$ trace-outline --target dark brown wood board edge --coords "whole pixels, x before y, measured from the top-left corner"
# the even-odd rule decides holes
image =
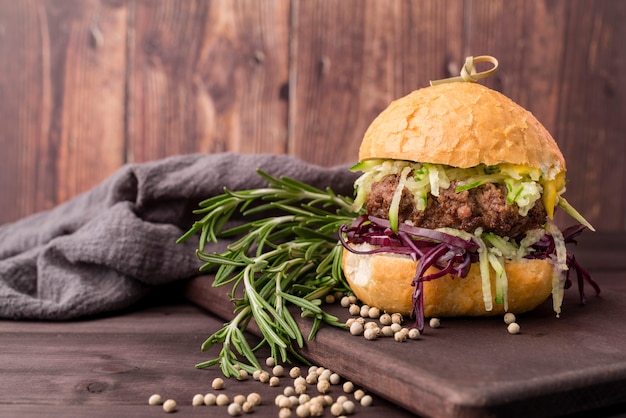
[[[595,409],[626,402],[626,359],[618,363],[577,370],[548,377],[544,376],[522,382],[507,383],[497,382],[490,386],[478,385],[473,388],[461,383],[454,385],[445,375],[439,376],[432,373],[420,373],[406,368],[405,362],[385,361],[381,356],[381,346],[374,343],[360,341],[346,332],[328,327],[322,327],[313,341],[308,341],[300,352],[312,362],[332,369],[344,377],[393,402],[414,413],[427,416],[446,417],[519,416],[553,416],[579,412],[584,409]],[[186,286],[186,295],[189,300],[223,318],[228,319],[232,317],[232,305],[227,296],[228,289],[211,287],[212,278],[207,276],[194,279]],[[295,315],[303,334],[307,335],[311,328],[311,322]],[[393,346],[399,357],[411,355],[409,345]],[[485,333],[485,327],[476,331]],[[258,333],[254,326],[250,331]],[[541,350],[540,342],[536,349]]]

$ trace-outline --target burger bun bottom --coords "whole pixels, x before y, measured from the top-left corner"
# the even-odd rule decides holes
[[[381,253],[369,255],[359,255],[344,249],[342,263],[344,274],[353,292],[364,303],[390,313],[410,314],[413,307],[412,297],[415,289],[411,284],[416,272],[417,263],[408,256],[389,253]],[[467,276],[463,278],[454,278],[448,275],[423,283],[424,313],[425,317],[491,316],[505,314],[504,304],[495,302],[495,272],[491,269],[491,290],[493,307],[490,311],[486,311],[482,289],[482,280],[478,263],[473,263]],[[521,259],[513,261],[505,261],[505,268],[508,286],[507,296],[508,308],[506,312],[521,313],[532,310],[545,301],[551,295],[554,270],[552,261],[533,259]],[[432,267],[427,270],[426,275],[434,273],[438,270]]]

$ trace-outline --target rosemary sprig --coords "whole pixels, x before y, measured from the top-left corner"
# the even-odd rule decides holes
[[[217,358],[198,364],[197,368],[218,365],[226,377],[238,377],[240,368],[250,373],[261,367],[253,353],[267,343],[273,357],[283,362],[290,361],[290,355],[301,359],[294,348],[303,347],[304,339],[288,306],[299,307],[302,316],[313,318],[313,326],[308,338],[312,339],[322,323],[344,328],[336,317],[324,312],[320,300],[327,294],[338,290],[345,291],[349,289],[341,272],[341,247],[338,243],[337,231],[342,224],[350,223],[358,215],[353,212],[351,198],[336,195],[330,188],[322,190],[287,177],[275,178],[259,170],[258,174],[268,181],[268,187],[241,191],[224,190],[224,194],[212,197],[202,202],[194,213],[202,216],[177,242],[182,242],[200,233],[197,257],[204,262],[201,271],[216,269],[213,286],[233,285],[229,296],[234,304],[235,317],[207,339],[202,346],[203,352],[219,343],[223,346]],[[244,334],[251,320],[255,321],[263,337],[257,346],[251,347]],[[224,253],[206,253],[206,244],[221,239],[232,240]],[[227,223],[235,219],[240,213],[244,221],[239,225],[226,228]]]

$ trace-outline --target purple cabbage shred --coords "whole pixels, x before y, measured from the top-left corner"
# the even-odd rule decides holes
[[[439,231],[417,227],[402,223],[398,227],[398,233],[393,231],[388,220],[361,214],[351,225],[343,225],[339,231],[339,238],[343,246],[351,252],[362,255],[369,255],[379,253],[391,253],[411,256],[417,263],[416,272],[411,284],[415,288],[413,294],[413,308],[410,316],[415,319],[415,326],[422,332],[424,328],[423,283],[448,275],[454,278],[463,278],[467,276],[472,263],[478,261],[479,244],[473,239],[467,240]],[[594,288],[596,295],[600,295],[600,288],[588,272],[578,263],[573,254],[568,253],[565,289],[571,287],[572,281],[570,277],[572,270],[576,272],[578,286],[581,302],[585,303],[584,283],[588,283]],[[556,252],[554,240],[549,234],[545,234],[540,240],[531,246],[532,250],[525,258],[544,259],[553,256]],[[586,228],[582,225],[575,225],[564,230],[563,234],[566,244],[576,244],[576,238]],[[358,250],[348,244],[369,244],[377,248],[369,250]],[[426,274],[431,266],[439,270],[434,273]]]

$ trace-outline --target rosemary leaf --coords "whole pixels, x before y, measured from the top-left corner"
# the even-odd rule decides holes
[[[200,271],[215,271],[213,286],[233,285],[229,296],[234,307],[234,318],[209,337],[202,346],[203,352],[221,343],[221,349],[217,358],[200,363],[196,367],[209,367],[219,365],[225,376],[237,376],[239,367],[251,371],[260,367],[254,353],[263,346],[269,346],[271,355],[284,361],[294,358],[304,360],[294,349],[304,346],[304,338],[289,308],[300,309],[302,317],[313,317],[313,328],[308,337],[312,339],[322,324],[346,328],[337,318],[323,311],[321,300],[327,293],[349,290],[341,271],[341,247],[338,243],[338,231],[341,224],[351,223],[358,214],[352,211],[352,199],[335,194],[330,188],[323,190],[287,177],[275,178],[260,170],[258,174],[269,183],[264,188],[236,191],[225,189],[223,194],[204,200],[194,213],[203,217],[176,241],[181,242],[199,234],[197,257],[204,263]],[[251,320],[255,322],[263,337],[260,343],[251,348],[245,333]],[[227,250],[219,254],[208,251],[208,244],[228,239]],[[236,226],[225,227],[234,223],[230,220],[236,220]]]

